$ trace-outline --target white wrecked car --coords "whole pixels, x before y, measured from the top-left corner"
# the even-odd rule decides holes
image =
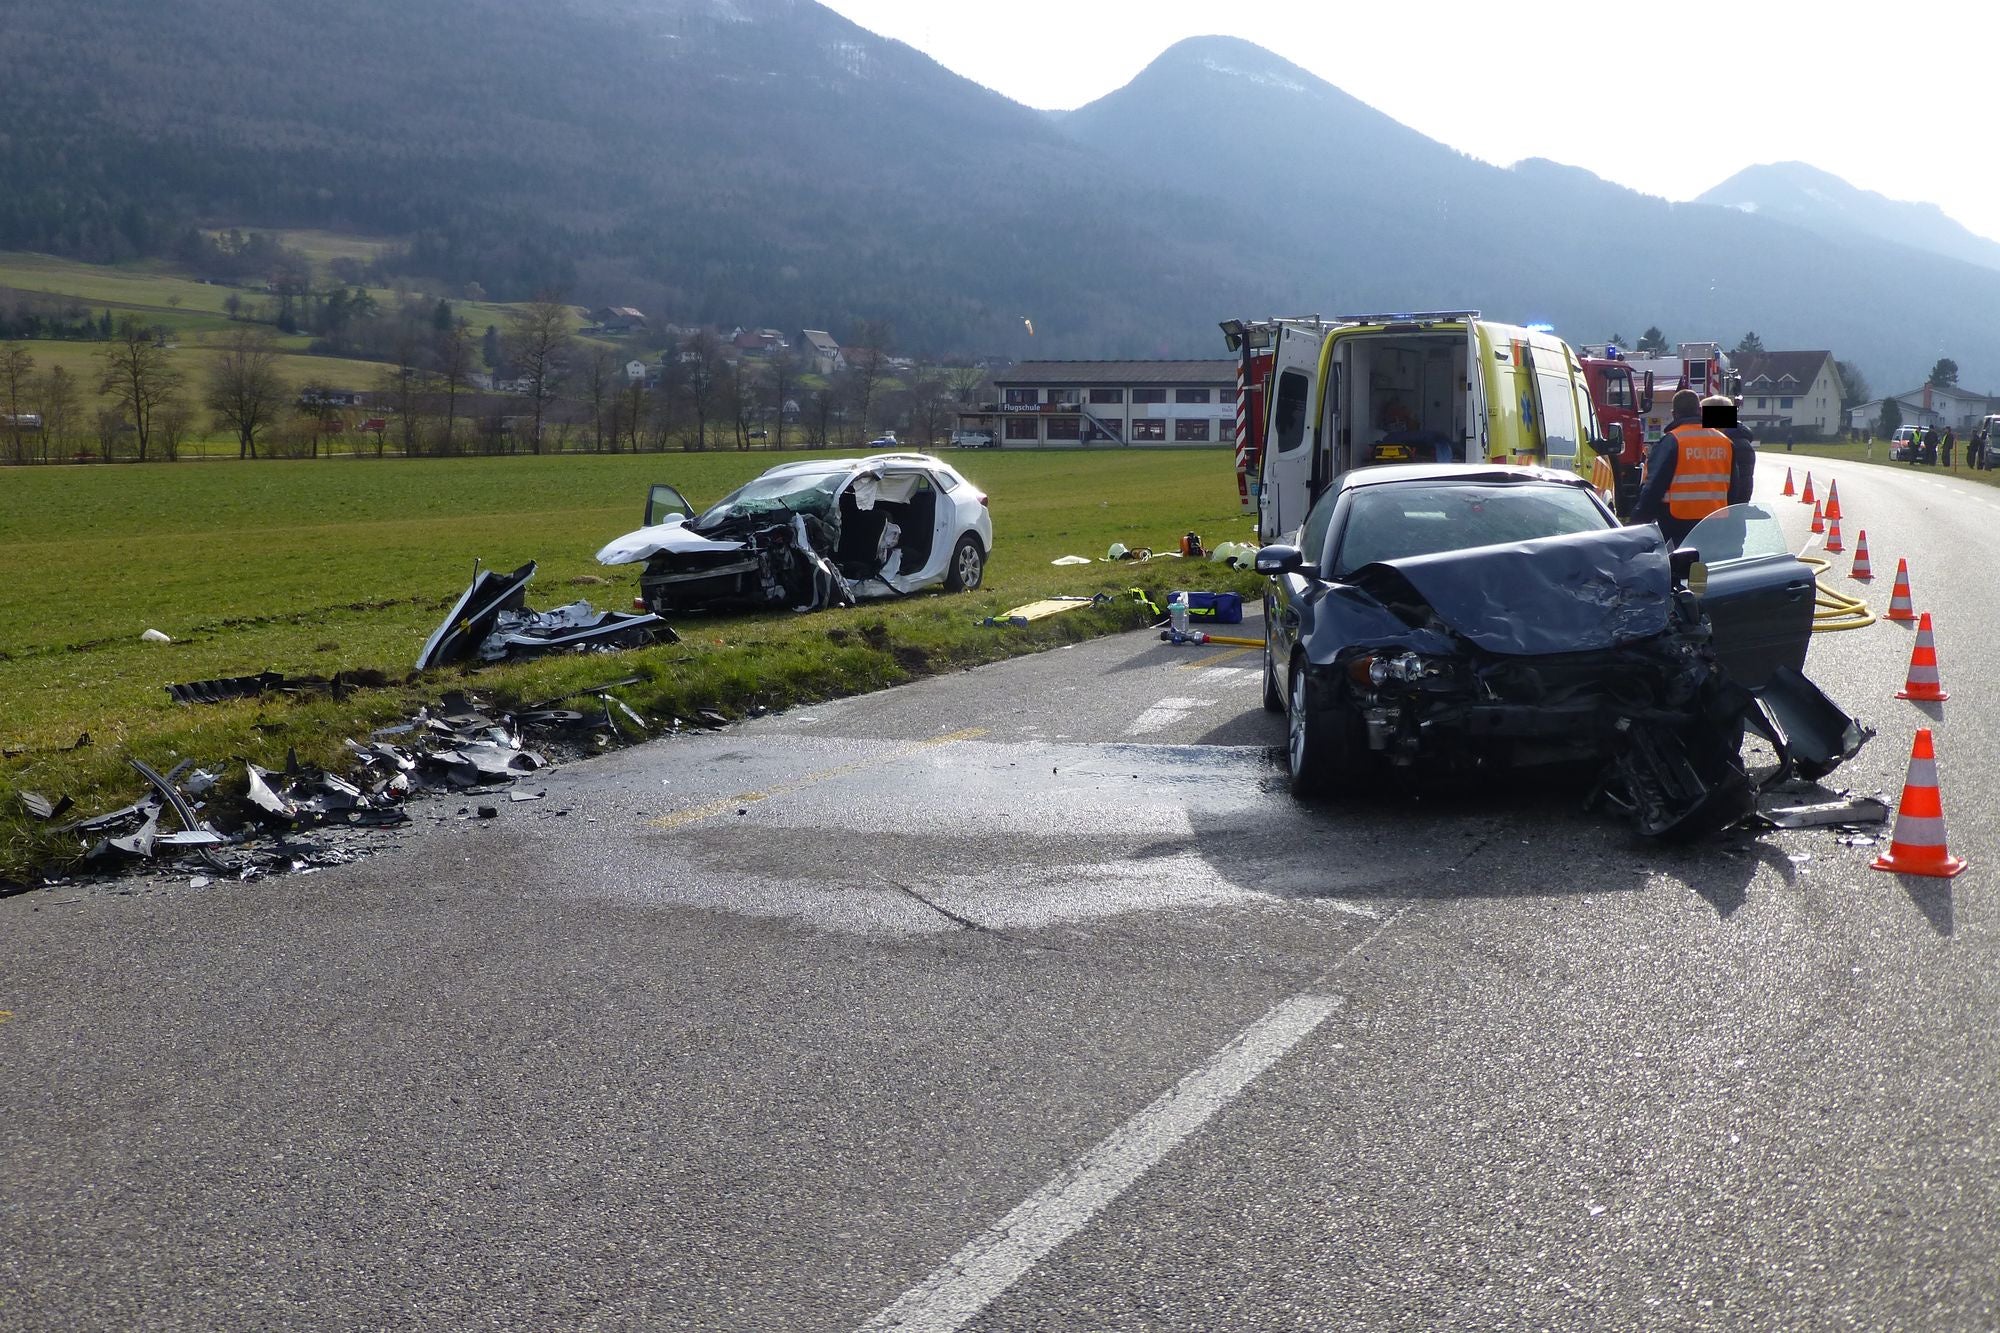
[[[639,590],[646,608],[658,614],[719,608],[787,606],[806,611],[941,586],[953,592],[979,588],[993,542],[987,497],[949,465],[928,455],[895,453],[855,459],[802,461],[774,467],[697,516],[678,490],[663,484],[651,488],[643,527],[608,543],[596,557],[605,566],[645,562]]]

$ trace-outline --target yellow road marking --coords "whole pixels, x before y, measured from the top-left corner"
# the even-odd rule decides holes
[[[651,828],[672,829],[703,820],[758,802],[789,794],[822,781],[890,763],[928,749],[974,739],[987,734],[988,728],[973,727],[904,745],[876,755],[803,775],[798,779],[763,790],[745,791],[662,816],[649,822]]]
[[[1231,648],[1179,665],[1178,670],[1200,670],[1249,653],[1261,651],[1261,645],[1254,647],[1240,646]]]
[[[0,1010],[0,1024],[3,1024],[13,1018],[13,1014],[11,1010]]]

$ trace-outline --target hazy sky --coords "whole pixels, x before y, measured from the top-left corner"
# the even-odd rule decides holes
[[[1038,109],[1074,108],[1122,85],[1175,40],[1221,32],[1263,45],[1424,134],[1498,165],[1539,156],[1578,166],[1629,187],[1676,200],[1690,198],[1752,163],[1802,160],[1893,198],[1932,201],[1973,230],[2000,238],[2000,176],[1986,151],[2000,125],[2000,80],[1987,69],[2000,32],[2000,5],[1915,3],[1606,2],[1468,3],[1464,0],[1274,0],[1235,4],[1206,0],[824,0],[834,9],[876,33],[906,41],[966,77]],[[1709,31],[1689,31],[1688,18],[1711,15]],[[1708,53],[1676,53],[1692,42]]]

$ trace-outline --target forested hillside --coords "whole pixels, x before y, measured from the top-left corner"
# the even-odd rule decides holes
[[[215,263],[196,226],[315,227],[399,238],[376,278],[423,277],[506,300],[558,289],[580,304],[631,304],[674,323],[893,329],[899,350],[1026,356],[1212,354],[1216,319],[1270,313],[1469,305],[1515,321],[1547,320],[1576,342],[1658,325],[1672,338],[1733,339],[1754,328],[1769,345],[1831,346],[1884,383],[1913,383],[1940,353],[1957,358],[1970,385],[2000,383],[1985,328],[2000,298],[2000,272],[1894,243],[1852,226],[1817,229],[1710,204],[1671,204],[1546,161],[1497,168],[1423,137],[1274,54],[1229,38],[1178,43],[1126,87],[1066,116],[1028,110],[806,0],[330,0],[308,6],[251,0],[11,0],[0,13],[9,74],[0,94],[0,246],[105,260],[162,254]],[[1526,98],[1504,115],[1568,114]]]
[[[173,251],[191,224],[295,225],[412,236],[409,269],[514,299],[556,286],[583,300],[619,300],[679,318],[787,326],[886,316],[912,346],[994,346],[1019,336],[1024,315],[1071,345],[1137,346],[1130,332],[1148,321],[1208,322],[1217,285],[1259,291],[1209,227],[1162,226],[1134,183],[1102,180],[1094,158],[1035,114],[805,0],[328,0],[309,6],[238,0],[14,0],[0,20],[11,75],[0,87],[0,181],[0,246],[104,259]]]

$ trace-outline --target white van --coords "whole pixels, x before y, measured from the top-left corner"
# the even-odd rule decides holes
[[[1384,463],[1503,462],[1579,471],[1580,450],[1617,451],[1600,438],[1587,382],[1575,353],[1552,332],[1484,321],[1475,310],[1277,320],[1249,326],[1271,341],[1271,366],[1258,507],[1260,537],[1269,542],[1298,527],[1314,499],[1349,469]]]

